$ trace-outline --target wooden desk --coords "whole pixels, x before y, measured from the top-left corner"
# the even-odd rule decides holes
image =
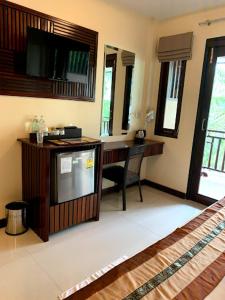
[[[103,164],[109,164],[117,162],[125,161],[127,156],[128,150],[131,147],[135,145],[134,140],[132,140],[127,141],[106,142],[105,141],[104,145]],[[146,148],[145,149],[144,157],[151,156],[161,154],[163,153],[163,148],[164,142],[157,141],[151,140],[145,140],[144,144]]]
[[[22,173],[23,195],[23,200],[29,202],[29,226],[39,235],[43,241],[48,241],[49,235],[74,225],[92,219],[99,220],[99,209],[101,196],[102,180],[102,164],[107,164],[126,160],[128,149],[134,145],[134,141],[108,142],[104,143],[104,152],[103,149],[103,143],[99,142],[77,145],[56,146],[50,143],[45,143],[41,145],[31,142],[27,139],[18,139],[22,144]],[[51,186],[51,167],[52,159],[56,152],[73,151],[83,150],[89,148],[96,147],[96,188],[95,193],[76,199],[62,203],[56,204],[51,204],[50,200]],[[145,156],[157,155],[163,153],[163,142],[149,140],[145,140],[146,147],[145,152]]]

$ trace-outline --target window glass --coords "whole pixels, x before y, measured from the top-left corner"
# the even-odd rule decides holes
[[[177,61],[166,62],[162,63],[161,70],[159,91],[157,111],[156,122],[155,134],[168,136],[173,137],[177,137],[180,117],[181,105],[183,90],[186,61],[177,60]]]
[[[181,61],[173,61],[175,62],[170,62],[169,67],[169,72],[167,88],[167,93],[165,106],[165,110],[163,127],[166,128],[171,129],[175,129],[176,116],[177,110],[179,91],[180,82],[181,68]]]

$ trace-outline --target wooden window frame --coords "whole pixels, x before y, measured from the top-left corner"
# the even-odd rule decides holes
[[[129,65],[131,66],[126,66],[126,75],[125,80],[124,99],[123,114],[122,121],[122,130],[129,130],[129,114],[131,98],[132,77],[133,73],[133,65]]]
[[[167,137],[176,138],[178,137],[180,118],[182,102],[183,94],[184,83],[186,67],[186,60],[183,60],[181,64],[181,70],[179,86],[178,99],[177,110],[176,114],[175,127],[174,129],[170,129],[166,128],[163,127],[165,111],[167,92],[169,69],[170,62],[162,62],[161,65],[160,79],[158,96],[158,100],[156,118],[155,131],[155,135],[165,136]]]
[[[110,111],[109,128],[108,132],[110,137],[111,136],[113,135],[113,126],[114,108],[115,93],[116,75],[117,57],[117,56],[116,52],[115,54],[107,54],[106,57],[106,62],[105,67],[112,67],[112,79],[111,94]]]

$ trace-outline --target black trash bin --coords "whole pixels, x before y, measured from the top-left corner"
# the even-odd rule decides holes
[[[7,223],[6,227],[5,232],[10,235],[17,235],[25,233],[28,229],[26,217],[27,215],[27,203],[22,201],[17,201],[9,203],[5,206],[6,211],[6,215]]]

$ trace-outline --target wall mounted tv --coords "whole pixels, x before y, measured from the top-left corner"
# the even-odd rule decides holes
[[[26,74],[31,76],[50,79],[53,80],[58,80],[74,82],[87,83],[88,79],[89,56],[90,50],[90,46],[80,42],[34,28],[27,28],[27,42],[26,65]]]
[[[97,62],[98,38],[98,32],[72,23],[25,7],[5,0],[0,0],[0,95],[6,95],[28,97],[46,98],[81,101],[95,101],[96,74]]]

